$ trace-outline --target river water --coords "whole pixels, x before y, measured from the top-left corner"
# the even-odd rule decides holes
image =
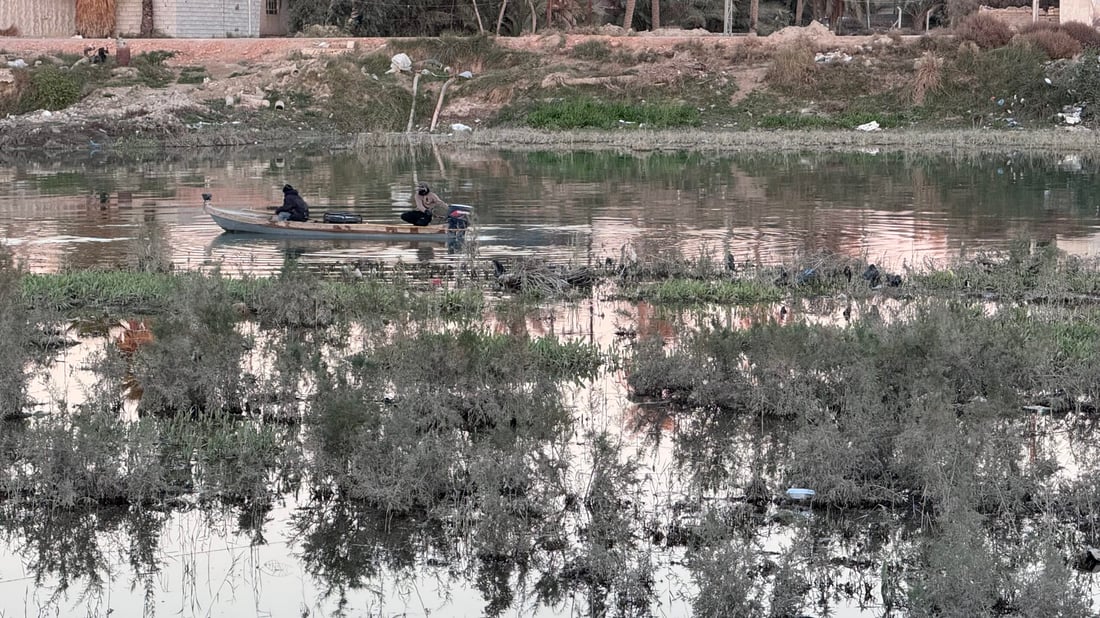
[[[127,261],[150,230],[165,241],[169,259],[182,268],[220,263],[226,271],[270,272],[279,269],[288,257],[319,265],[362,259],[404,262],[446,260],[446,247],[431,242],[291,241],[225,234],[201,211],[201,193],[212,193],[216,205],[260,210],[279,202],[285,182],[297,186],[316,214],[326,210],[353,211],[370,221],[393,222],[409,207],[416,182],[427,181],[445,200],[475,206],[483,258],[533,256],[554,262],[618,256],[628,242],[679,250],[689,257],[703,252],[732,253],[740,261],[774,262],[817,251],[837,252],[897,267],[971,256],[980,251],[1004,248],[1016,238],[1051,242],[1076,255],[1096,252],[1100,211],[1096,162],[1080,156],[927,156],[881,152],[717,155],[673,153],[517,152],[420,147],[351,151],[198,150],[149,159],[88,152],[0,165],[0,236],[34,272],[114,266]]]
[[[373,221],[393,221],[410,206],[412,188],[426,180],[447,200],[476,207],[480,258],[530,256],[553,262],[619,257],[625,244],[642,243],[689,256],[730,251],[741,261],[775,262],[809,252],[832,251],[895,266],[942,262],[1008,247],[1016,239],[1050,242],[1075,255],[1092,256],[1100,249],[1100,205],[1096,161],[1075,157],[905,155],[887,152],[719,155],[664,153],[466,151],[428,147],[392,150],[326,151],[203,150],[148,159],[92,152],[0,165],[0,234],[28,268],[39,273],[130,263],[151,229],[180,269],[221,265],[228,272],[274,273],[290,258],[320,267],[360,259],[414,262],[451,260],[445,248],[431,243],[292,241],[223,234],[201,210],[201,193],[209,192],[220,205],[261,209],[277,202],[283,183],[294,184],[316,211],[354,211]],[[389,530],[365,537],[378,545],[371,576],[333,592],[341,574],[328,572],[316,530],[326,530],[337,552],[363,550],[303,497],[286,493],[261,515],[262,543],[240,514],[187,507],[149,516],[104,512],[51,514],[57,521],[7,519],[0,535],[0,615],[356,616],[483,616],[492,584],[417,545],[418,534],[406,533],[413,557],[400,568],[387,568],[386,555],[401,556],[404,549],[388,545]],[[623,453],[641,462],[643,514],[672,509],[680,499],[681,474],[661,433],[675,430],[669,420],[627,399],[622,374],[610,373],[567,394],[577,422],[576,438],[568,447],[578,461],[587,457],[591,434],[610,433]],[[626,306],[593,298],[573,307],[548,307],[541,316],[499,326],[537,336],[578,337],[608,349],[618,344],[623,325],[671,340],[682,325],[642,303]],[[679,551],[640,551],[654,570],[653,615],[691,616],[693,587]],[[795,535],[781,525],[759,527],[752,546],[770,554],[835,535],[837,565],[845,564],[844,534],[812,526]],[[97,343],[87,342],[67,352],[34,394],[90,388],[87,358]],[[532,588],[519,588],[501,616],[571,616],[591,613],[590,604],[577,596],[546,604]],[[848,598],[819,603],[807,615],[882,616],[881,597],[866,605]],[[828,573],[831,589],[865,583],[860,570],[837,566]],[[731,328],[750,317],[733,308],[718,317]],[[578,488],[590,481],[582,476],[570,480]]]

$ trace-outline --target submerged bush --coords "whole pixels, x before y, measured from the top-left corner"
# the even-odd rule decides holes
[[[0,244],[0,332],[4,333],[4,345],[0,347],[0,419],[10,418],[21,415],[27,402],[26,393],[28,377],[27,365],[31,357],[30,348],[34,326],[19,293],[22,272],[15,264],[10,252]]]
[[[133,374],[142,391],[141,409],[159,413],[194,413],[217,414],[242,411],[246,398],[242,358],[248,346],[247,339],[235,328],[241,317],[219,276],[186,279],[170,303],[166,314],[153,321],[153,342],[139,349],[134,359]]]

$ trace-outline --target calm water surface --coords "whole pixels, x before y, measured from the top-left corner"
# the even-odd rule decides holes
[[[227,271],[273,272],[291,258],[320,266],[355,260],[445,261],[452,259],[440,244],[398,242],[295,242],[223,234],[201,211],[201,192],[211,192],[220,205],[261,209],[276,202],[284,182],[298,186],[316,213],[328,209],[360,212],[370,221],[393,221],[408,208],[416,181],[429,181],[446,200],[476,206],[481,257],[535,256],[550,261],[616,258],[627,243],[687,254],[731,251],[740,260],[779,261],[796,254],[828,250],[896,265],[948,260],[1006,247],[1017,237],[1050,242],[1076,255],[1095,255],[1100,247],[1096,161],[1072,157],[930,157],[880,153],[716,156],[697,154],[546,153],[421,148],[354,152],[195,151],[153,161],[84,154],[0,165],[0,236],[33,271],[125,265],[143,250],[138,239],[156,231],[178,266],[192,269],[221,263]],[[167,615],[200,616],[477,616],[485,613],[495,590],[491,575],[438,553],[424,531],[368,531],[318,510],[306,497],[288,493],[249,525],[240,511],[181,508],[163,513],[56,513],[56,521],[10,514],[0,534],[0,616]],[[623,375],[615,371],[567,393],[578,425],[565,456],[583,462],[593,433],[607,433],[640,464],[639,517],[664,519],[682,499],[682,476],[665,433],[676,430],[673,422],[628,399]],[[537,336],[580,337],[606,348],[622,344],[615,334],[626,327],[672,340],[685,318],[669,319],[641,303],[629,306],[593,299],[572,308],[547,308],[543,315],[512,322],[497,319],[495,328]],[[761,526],[751,542],[756,551],[777,553],[800,543],[837,557],[818,605],[806,608],[807,615],[882,616],[874,594],[866,606],[831,590],[868,584],[866,572],[844,565],[856,541],[833,523],[828,529]],[[651,551],[638,549],[654,570],[653,615],[690,616],[693,588],[679,549]],[[38,402],[87,389],[95,382],[86,361],[106,341],[87,341],[70,351],[31,387]],[[549,605],[540,602],[529,581],[515,589],[503,616],[575,616],[590,611],[582,594]],[[733,327],[761,317],[729,308],[711,318]],[[582,465],[567,482],[579,496],[590,481]],[[339,568],[359,568],[348,582]],[[840,306],[812,311],[840,315]]]
[[[0,166],[0,235],[34,271],[117,266],[139,251],[135,239],[154,231],[167,242],[172,261],[183,268],[220,263],[228,271],[276,271],[289,256],[315,265],[363,259],[417,261],[446,260],[446,248],[436,243],[385,242],[291,241],[225,234],[201,211],[201,194],[209,191],[222,206],[262,209],[278,202],[284,182],[297,186],[316,214],[325,210],[355,211],[371,221],[394,221],[409,207],[416,181],[428,181],[448,201],[476,206],[482,257],[531,257],[559,261],[619,256],[624,245],[679,250],[688,256],[730,250],[739,260],[779,261],[804,252],[835,251],[896,266],[967,256],[983,250],[1003,248],[1015,238],[1054,242],[1073,254],[1092,255],[1097,249],[1100,201],[1096,161],[1077,157],[1032,157],[1024,155],[937,157],[883,153],[774,155],[643,154],[470,151],[426,148],[293,153],[253,150],[202,150],[149,160],[122,159],[93,152]]]

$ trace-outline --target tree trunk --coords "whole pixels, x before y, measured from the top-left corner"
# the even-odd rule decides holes
[[[142,0],[142,14],[139,32],[142,37],[151,37],[154,33],[154,9],[153,0]]]
[[[759,11],[759,0],[751,0],[750,4],[749,27],[749,31],[753,33],[757,32],[758,17]]]
[[[794,26],[802,26],[803,13],[804,9],[804,0],[796,0],[796,5]]]
[[[528,0],[529,7],[531,12],[531,34],[534,35],[537,33],[537,11],[533,0]]]
[[[484,29],[483,24],[477,4],[476,0],[472,2],[476,18],[478,25],[478,30],[479,34],[484,34]]]
[[[631,28],[636,4],[636,0],[626,0],[625,13],[623,25],[624,30],[629,31]]]
[[[503,0],[498,15],[498,19],[496,25],[495,33],[498,37],[500,34],[503,19],[508,2],[508,0]]]
[[[660,29],[660,0],[652,0],[652,30],[656,30]]]

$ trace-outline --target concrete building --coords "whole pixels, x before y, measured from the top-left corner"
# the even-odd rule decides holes
[[[286,35],[289,30],[288,0],[153,0],[154,31],[164,36],[184,38],[210,38],[276,36]],[[0,29],[15,26],[22,37],[67,37],[76,34],[76,9],[74,0],[1,0],[0,5]],[[140,33],[143,0],[116,0],[114,36],[134,37]]]
[[[1060,17],[1060,23],[1065,23],[1073,21],[1085,23],[1089,25],[1096,25],[1098,17],[1100,17],[1100,0],[1061,0],[1059,13]]]

